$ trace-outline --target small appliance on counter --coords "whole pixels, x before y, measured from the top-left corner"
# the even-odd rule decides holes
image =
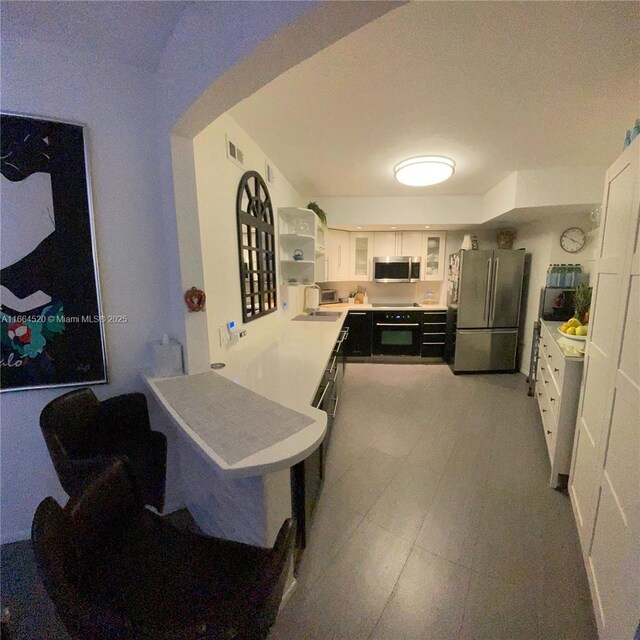
[[[320,304],[334,303],[338,302],[337,290],[333,289],[320,289]]]

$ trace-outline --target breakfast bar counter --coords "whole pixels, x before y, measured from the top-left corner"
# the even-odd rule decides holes
[[[155,378],[148,374],[144,375],[144,381],[177,427],[180,438],[180,465],[185,501],[196,522],[205,533],[260,546],[270,546],[284,518],[291,516],[290,467],[310,455],[321,443],[326,433],[327,413],[311,406],[347,313],[343,311],[334,322],[294,322],[288,313],[275,323],[268,339],[252,336],[250,324],[247,336],[223,355],[224,368],[175,378]],[[240,386],[239,393],[248,391],[252,401],[259,402],[258,394],[265,402],[266,410],[275,402],[291,414],[295,412],[309,423],[291,435],[236,461],[228,461],[219,444],[228,425],[219,416],[204,428],[186,418],[184,408],[169,391],[172,381],[178,381],[183,389],[193,388],[214,400],[219,386],[224,389],[230,385],[219,385],[217,375]],[[255,424],[260,426],[260,415]]]

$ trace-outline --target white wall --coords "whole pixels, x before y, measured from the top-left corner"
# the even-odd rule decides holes
[[[483,220],[482,196],[404,196],[402,197],[310,197],[309,200],[316,201],[326,211],[328,226],[338,229],[342,226],[357,225],[392,224],[396,225],[409,224],[413,225],[428,224],[438,225],[449,224],[480,224]]]
[[[87,124],[97,248],[104,314],[125,314],[129,322],[105,326],[110,384],[93,388],[100,398],[142,388],[138,373],[148,341],[159,337],[167,304],[167,294],[162,275],[165,269],[162,230],[159,220],[159,180],[155,165],[157,134],[150,111],[155,89],[152,77],[130,67],[84,58],[77,53],[31,41],[19,41],[4,37],[2,44],[2,110]],[[66,389],[5,393],[0,398],[2,499],[1,504],[2,542],[29,537],[32,516],[39,501],[49,494],[62,501],[66,498],[57,480],[39,428],[39,413],[46,403]],[[154,428],[164,429],[167,422],[153,405]],[[169,501],[179,499],[173,497],[174,482],[171,476]]]
[[[129,323],[106,328],[110,384],[95,388],[100,397],[143,388],[137,374],[148,341],[166,331],[184,342],[206,335],[206,319],[188,318],[182,298],[184,284],[202,279],[202,272],[188,254],[199,245],[197,211],[178,234],[171,151],[181,160],[185,145],[172,149],[171,134],[176,122],[195,133],[205,117],[212,119],[283,71],[401,3],[206,2],[189,5],[166,46],[158,75],[154,77],[100,56],[34,40],[18,41],[2,23],[1,110],[86,123],[89,127],[92,179],[104,314],[128,314]],[[41,408],[61,390],[5,393],[0,402],[2,498],[0,508],[2,542],[28,537],[35,507],[47,494],[64,500],[37,423]],[[173,462],[170,458],[167,499],[170,507],[180,501]],[[166,419],[151,402],[152,427],[166,429]],[[183,115],[198,107],[187,121]],[[187,176],[187,191],[194,176]],[[225,75],[226,82],[214,82]]]
[[[276,322],[283,313],[282,300],[278,300],[278,311],[243,325],[242,315],[237,237],[236,196],[239,181],[245,171],[256,170],[264,177],[266,156],[260,148],[230,116],[225,114],[214,121],[193,140],[197,198],[205,291],[207,296],[207,321],[209,336],[209,352],[210,362],[222,360],[227,349],[234,346],[220,347],[218,328],[232,320],[247,331],[247,336],[241,340],[245,346],[272,331]],[[307,204],[275,166],[275,180],[268,187],[276,216],[278,207],[303,206]],[[244,152],[244,168],[239,167],[226,157],[225,134]]]
[[[573,226],[578,226],[586,232],[590,230],[591,226],[588,215],[559,216],[535,223],[521,226],[517,228],[517,237],[513,247],[517,248],[524,247],[531,258],[529,283],[524,324],[524,342],[521,361],[521,369],[524,373],[528,373],[533,325],[537,318],[538,312],[540,290],[545,286],[547,268],[552,263],[580,263],[587,278],[594,248],[595,238],[594,234],[589,235],[584,246],[579,252],[572,254],[565,252],[560,246],[559,242],[561,233],[566,229]]]

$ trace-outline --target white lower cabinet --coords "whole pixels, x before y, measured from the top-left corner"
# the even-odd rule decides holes
[[[571,457],[583,364],[583,358],[579,356],[567,356],[556,336],[561,340],[569,340],[560,336],[556,330],[561,323],[549,323],[542,321],[537,375],[536,376],[536,397],[541,415],[551,467],[550,486],[556,488],[559,484],[559,476],[570,474]]]

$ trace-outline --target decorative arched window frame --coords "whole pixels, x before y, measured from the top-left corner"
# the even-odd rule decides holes
[[[243,322],[249,322],[277,310],[276,240],[275,235],[275,219],[270,196],[266,183],[257,171],[248,171],[242,177],[238,187],[236,205],[242,311]]]

